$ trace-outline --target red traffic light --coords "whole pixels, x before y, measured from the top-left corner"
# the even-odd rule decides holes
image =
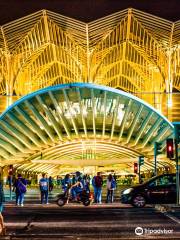
[[[134,173],[137,174],[138,172],[138,165],[136,161],[134,164]]]
[[[167,139],[166,142],[167,157],[168,158],[172,159],[174,156],[174,144],[173,139]]]

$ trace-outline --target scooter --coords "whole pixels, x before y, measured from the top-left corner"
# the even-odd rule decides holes
[[[77,201],[74,201],[72,198],[71,192],[71,188],[68,186],[64,191],[64,193],[58,195],[57,198],[57,204],[61,207],[70,202],[84,203],[82,204],[85,206],[89,206],[93,200],[93,194],[88,190],[84,190],[80,193],[77,194]]]

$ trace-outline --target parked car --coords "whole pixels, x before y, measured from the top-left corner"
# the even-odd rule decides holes
[[[155,204],[162,203],[160,204],[167,203],[176,203],[176,174],[165,174],[163,175],[157,176],[152,178],[146,182],[126,189],[121,192],[121,196],[120,198],[122,203],[131,204],[135,207],[144,207],[146,203]]]

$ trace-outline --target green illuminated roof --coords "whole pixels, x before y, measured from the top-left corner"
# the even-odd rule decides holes
[[[149,105],[141,100],[125,92],[107,87],[100,86],[92,84],[76,83],[72,84],[58,85],[37,91],[22,98],[16,102],[1,115],[0,120],[0,147],[1,165],[10,164],[17,164],[18,167],[26,170],[37,171],[58,172],[60,166],[91,166],[121,164],[123,169],[131,168],[132,163],[140,155],[144,155],[147,161],[144,166],[144,170],[150,167],[152,163],[148,162],[153,154],[153,150],[154,142],[162,142],[164,148],[166,138],[172,135],[173,127],[168,120]]]

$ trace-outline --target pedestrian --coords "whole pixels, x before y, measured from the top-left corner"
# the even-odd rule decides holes
[[[2,213],[3,211],[3,205],[5,200],[3,188],[3,184],[1,180],[0,183],[0,235],[5,235],[6,232],[5,229],[4,221]]]
[[[116,187],[116,182],[114,178],[110,173],[107,179],[107,192],[106,203],[110,203],[108,202],[112,203],[114,199],[114,191]]]
[[[41,203],[42,205],[45,201],[45,204],[48,204],[48,187],[49,183],[48,185],[48,180],[45,174],[43,172],[42,177],[39,182],[40,191],[41,195]]]
[[[17,178],[14,183],[13,190],[14,192],[15,190],[16,198],[16,204],[17,206],[21,205],[19,206],[24,206],[24,196],[26,192],[27,188],[26,190],[27,183],[26,179],[21,177],[23,176],[20,174],[18,174]]]
[[[49,180],[49,192],[51,192],[52,191],[54,186],[53,179],[50,175]]]
[[[57,177],[57,188],[60,188],[61,183],[61,179],[58,175]]]
[[[72,184],[71,182],[70,175],[71,174],[66,174],[64,179],[62,181],[62,188],[64,191],[68,191],[66,190],[69,189]]]
[[[102,192],[103,180],[100,172],[97,172],[97,175],[93,177],[92,184],[94,188],[94,202],[97,203],[101,204],[102,202]]]
[[[88,176],[87,174],[83,176],[83,185],[85,190],[89,192],[90,192],[90,179],[89,174]]]
[[[28,180],[28,184],[31,188],[32,180],[32,176],[30,176]]]
[[[75,184],[76,182],[76,178],[74,174],[73,173],[72,180],[72,184]]]
[[[72,199],[75,201],[79,200],[77,198],[79,195],[80,197],[83,190],[84,187],[83,182],[83,178],[81,177],[81,173],[78,171],[76,171],[75,176],[75,182],[71,187],[71,189]]]

